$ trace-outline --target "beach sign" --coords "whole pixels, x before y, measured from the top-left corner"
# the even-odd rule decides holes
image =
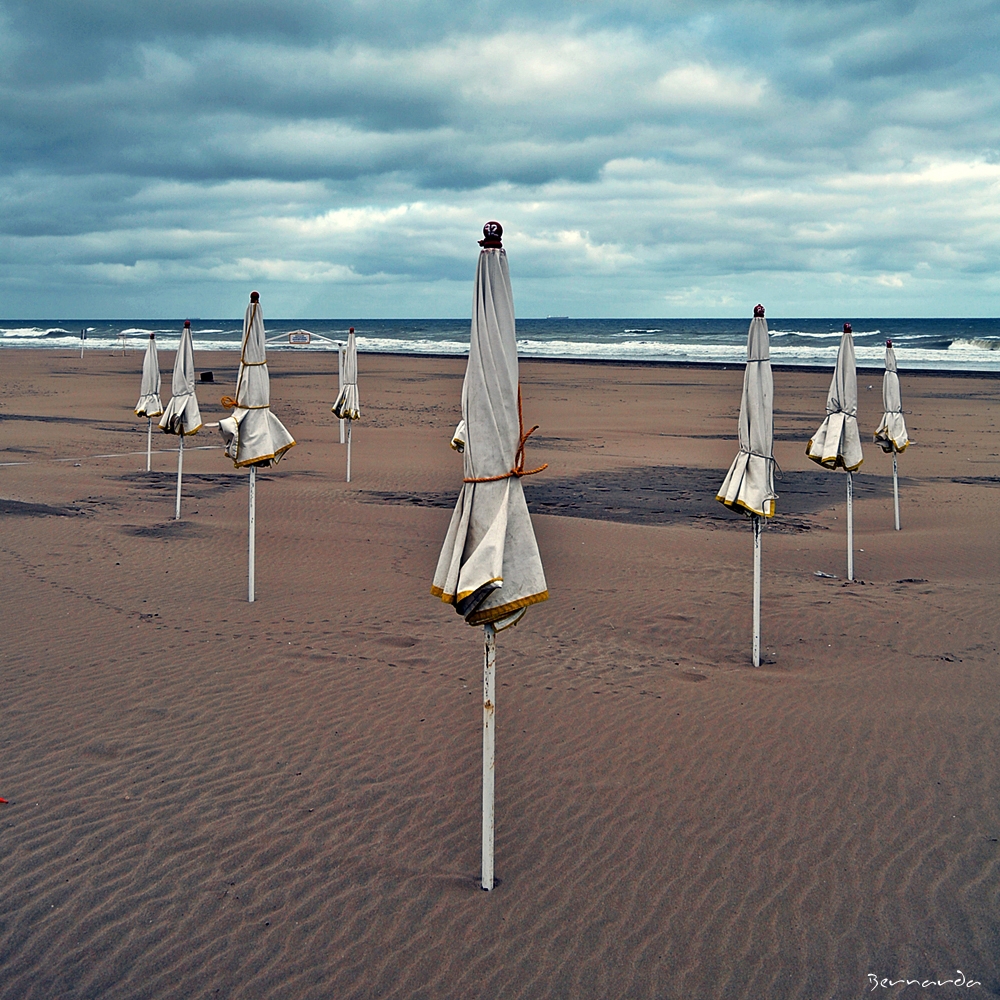
[[[310,332],[302,330],[296,330],[298,331],[293,331],[288,334],[288,341],[290,345],[307,345],[311,342],[312,336]]]

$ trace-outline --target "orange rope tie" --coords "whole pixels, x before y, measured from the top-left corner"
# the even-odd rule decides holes
[[[548,467],[548,463],[531,470],[524,470],[525,452],[525,445],[528,438],[540,425],[536,425],[524,432],[523,425],[522,402],[520,386],[518,383],[518,409],[519,431],[519,443],[515,453],[514,465],[510,471],[497,476],[474,478],[463,478],[463,483],[481,483],[499,481],[512,477],[519,478],[539,473]]]
[[[269,410],[269,404],[251,405],[240,404],[230,396],[224,396],[220,401],[224,408],[229,409],[238,408],[246,410]]]

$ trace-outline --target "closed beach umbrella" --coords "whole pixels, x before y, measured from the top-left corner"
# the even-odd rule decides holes
[[[195,392],[195,372],[192,340],[189,321],[185,321],[175,358],[172,380],[172,395],[159,421],[159,426],[164,432],[179,435],[177,486],[175,508],[175,518],[180,519],[183,461],[183,442],[185,436],[194,434],[203,426]]]
[[[346,344],[337,340],[338,366],[338,396],[344,384],[344,358],[346,350]],[[345,420],[341,417],[338,422],[339,424],[339,444],[345,444]]]
[[[894,517],[895,530],[900,530],[897,460],[895,456],[907,448],[909,441],[902,410],[900,386],[895,355],[891,340],[886,340],[885,367],[882,386],[884,413],[880,425],[874,434],[873,441],[886,453],[892,453],[893,461]]]
[[[248,598],[251,603],[255,600],[255,503],[256,467],[269,467],[278,462],[284,453],[296,443],[287,430],[269,408],[269,381],[266,358],[265,333],[258,292],[253,291],[245,314],[240,363],[235,397],[223,397],[222,404],[233,411],[232,415],[221,420],[218,425],[225,444],[225,452],[237,468],[250,466],[249,499],[249,527]]]
[[[151,419],[162,414],[163,408],[159,395],[161,386],[161,378],[159,368],[155,334],[150,333],[146,351],[144,356],[139,399],[135,408],[136,416],[147,418],[147,459],[146,472],[150,471],[151,463]]]
[[[344,356],[340,391],[331,411],[342,420],[347,420],[347,452],[346,481],[351,482],[351,423],[360,418],[359,397],[357,382],[358,375],[356,339],[354,329],[351,326]]]
[[[738,428],[740,450],[730,468],[717,496],[718,500],[730,508],[742,511],[750,516],[753,524],[754,552],[753,660],[754,667],[760,665],[760,605],[761,561],[760,538],[762,519],[774,516],[777,496],[774,489],[773,428],[773,379],[769,356],[769,338],[763,305],[757,304],[749,330],[746,365]]]
[[[525,441],[534,428],[525,433],[522,422],[514,312],[508,265],[499,222],[486,224],[475,279],[469,359],[462,394],[464,440],[455,444],[464,452],[464,481],[440,555],[430,592],[456,609],[470,625],[485,627],[483,787],[483,889],[493,888],[493,792],[495,749],[495,632],[517,622],[529,605],[548,599],[548,590],[520,478],[546,468],[524,469]]]
[[[166,433],[184,436],[196,433],[202,425],[200,412],[195,392],[195,371],[190,321],[185,322],[176,354],[172,378],[172,396],[162,414],[159,425]]]
[[[826,417],[806,447],[806,453],[809,458],[828,469],[844,468],[847,473],[847,506],[848,580],[853,580],[853,474],[862,464],[863,456],[857,421],[857,409],[858,403],[855,355],[851,323],[845,323],[834,372],[826,403]]]

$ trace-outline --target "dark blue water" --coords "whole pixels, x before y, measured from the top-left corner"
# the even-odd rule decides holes
[[[520,356],[583,359],[670,361],[734,364],[744,361],[749,319],[595,319],[551,318],[517,320]],[[862,319],[844,317],[852,321],[858,364],[875,367],[882,363],[886,338],[893,340],[900,367],[974,371],[1000,371],[1000,319]],[[356,328],[359,351],[464,355],[468,348],[469,320],[391,320],[266,320],[270,349],[325,350],[344,340],[351,325]],[[124,344],[138,350],[152,331],[161,347],[168,350],[176,346],[183,320],[58,321],[0,322],[0,348],[23,347],[79,350],[81,329],[87,330],[86,349],[111,350]],[[844,319],[769,318],[772,362],[795,365],[834,365]],[[242,328],[240,319],[191,320],[196,350],[238,350]],[[308,330],[313,336],[309,346],[289,346],[288,332]]]

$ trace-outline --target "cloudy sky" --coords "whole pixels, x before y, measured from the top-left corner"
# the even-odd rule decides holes
[[[0,0],[0,315],[6,318],[236,316],[256,286],[272,317],[460,317],[469,313],[478,236],[487,218],[502,221],[520,316],[743,316],[760,299],[774,316],[1000,316],[1000,4],[995,0],[775,0],[756,2],[489,0]]]

